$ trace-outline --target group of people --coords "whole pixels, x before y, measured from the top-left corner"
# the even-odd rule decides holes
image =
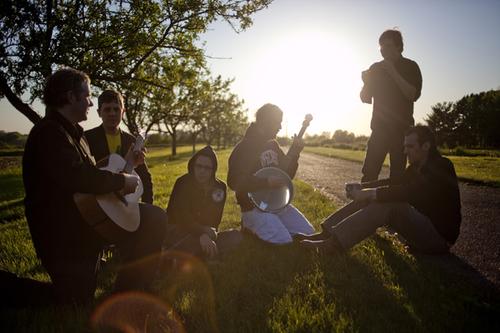
[[[195,153],[188,162],[187,173],[176,180],[166,210],[153,205],[153,185],[145,160],[145,152],[131,149],[134,137],[119,128],[125,109],[123,98],[119,92],[107,89],[99,96],[97,110],[103,124],[85,133],[79,123],[87,119],[88,110],[92,106],[89,77],[81,71],[65,68],[57,71],[47,79],[43,95],[47,115],[33,127],[26,142],[23,164],[26,216],[36,252],[53,283],[56,301],[84,303],[92,301],[96,286],[97,267],[102,249],[112,242],[118,249],[121,261],[115,284],[115,291],[150,289],[161,260],[162,251],[180,251],[202,258],[213,258],[225,247],[224,240],[237,241],[218,230],[227,196],[227,185],[216,176],[218,164],[216,153],[208,146]],[[281,127],[283,112],[277,105],[265,104],[259,109],[241,141],[234,148],[229,158],[227,181],[230,189],[234,191],[241,210],[242,230],[270,244],[285,244],[296,242],[307,249],[317,249],[330,254],[341,253],[370,235],[380,226],[389,225],[403,236],[413,248],[428,253],[446,253],[458,237],[460,222],[460,200],[456,176],[452,163],[438,153],[432,132],[426,126],[413,126],[413,102],[419,97],[422,84],[421,72],[415,62],[402,57],[403,43],[399,31],[391,30],[383,33],[379,40],[383,59],[362,74],[364,86],[361,92],[361,101],[373,104],[372,132],[364,165],[362,182],[349,191],[352,202],[329,217],[321,225],[322,231],[318,234],[304,215],[291,204],[277,213],[263,212],[249,200],[248,193],[256,190],[284,186],[283,180],[278,177],[259,178],[254,175],[259,169],[271,166],[279,168],[293,178],[297,170],[299,157],[304,145],[300,138],[295,138],[286,154],[275,139]],[[74,193],[104,194],[113,192],[122,195],[134,192],[140,180],[144,190],[139,208],[140,224],[137,230],[131,232],[116,227],[115,239],[105,238],[84,220],[74,200]],[[118,153],[133,164],[139,177],[125,173],[115,173],[97,168],[95,163],[111,153]],[[391,154],[391,174],[389,180],[376,180],[387,152]],[[410,163],[405,170],[407,156]]]

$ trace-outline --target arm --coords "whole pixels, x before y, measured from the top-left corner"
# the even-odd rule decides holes
[[[360,98],[362,102],[362,103],[371,104],[372,102],[373,95],[370,76],[373,75],[371,71],[370,73],[371,67],[370,69],[362,72],[362,80],[364,84],[360,92]]]
[[[142,197],[142,201],[146,203],[152,204],[153,202],[153,187],[152,178],[146,164],[145,163],[140,165],[135,169],[135,170],[141,179],[143,185],[144,191]]]
[[[120,190],[124,187],[125,179],[123,175],[117,174],[99,169],[87,161],[82,160],[81,156],[76,147],[65,132],[59,126],[48,126],[44,130],[41,141],[38,146],[37,153],[44,174],[61,187],[66,189],[72,193],[78,192],[100,194],[112,192]]]
[[[422,80],[421,74],[417,65],[416,70],[412,75],[415,82],[408,81],[398,72],[393,63],[387,60],[382,61],[382,65],[391,78],[393,79],[407,100],[412,102],[416,101],[419,97],[421,92]]]
[[[228,166],[228,175],[227,179],[229,187],[236,192],[250,192],[267,187],[267,179],[255,177],[253,174],[251,159],[254,156],[248,157],[243,154],[243,149],[238,145],[233,151],[229,159]]]

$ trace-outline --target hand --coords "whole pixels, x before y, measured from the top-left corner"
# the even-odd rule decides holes
[[[269,187],[273,188],[285,186],[287,185],[287,181],[281,177],[273,176],[271,176],[267,178],[267,182]]]
[[[382,67],[388,74],[392,76],[396,74],[397,74],[397,72],[392,61],[388,59],[384,59],[381,63]]]
[[[127,174],[123,173],[124,178],[125,176],[125,181],[124,186],[120,192],[124,195],[135,192],[136,189],[139,183],[139,177],[136,176],[131,174]]]
[[[345,189],[346,195],[348,198],[353,199],[352,192],[355,190],[360,190],[362,189],[362,185],[359,183],[346,183],[345,185]]]
[[[147,150],[144,146],[141,151],[134,151],[133,148],[134,145],[132,144],[129,149],[125,157],[126,162],[127,161],[131,161],[133,163],[134,167],[135,168],[140,165],[145,163],[145,154]]]
[[[376,189],[355,189],[351,191],[350,192],[352,197],[354,201],[364,201],[371,202],[376,200]]]
[[[367,84],[370,79],[371,74],[370,70],[364,70],[366,71],[362,71],[361,76],[363,83]]]
[[[216,254],[217,256],[218,251],[216,243],[212,240],[210,238],[207,234],[202,234],[200,237],[200,243],[202,250],[209,258],[213,258]]]
[[[293,137],[293,141],[291,146],[290,149],[294,154],[299,155],[300,153],[303,149],[305,145],[304,141],[302,138],[298,138],[295,134]]]

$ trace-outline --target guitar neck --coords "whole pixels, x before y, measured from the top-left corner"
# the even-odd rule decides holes
[[[303,136],[308,126],[309,125],[303,125],[300,130],[297,136],[298,139],[301,139]]]

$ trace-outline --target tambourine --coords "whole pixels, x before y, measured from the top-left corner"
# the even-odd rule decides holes
[[[249,198],[255,206],[257,208],[262,211],[272,213],[276,213],[280,211],[290,204],[293,198],[294,190],[292,181],[287,173],[276,167],[267,167],[259,170],[254,174],[256,177],[263,178],[267,178],[271,176],[283,178],[286,182],[286,186],[270,188],[266,188],[248,193]]]

